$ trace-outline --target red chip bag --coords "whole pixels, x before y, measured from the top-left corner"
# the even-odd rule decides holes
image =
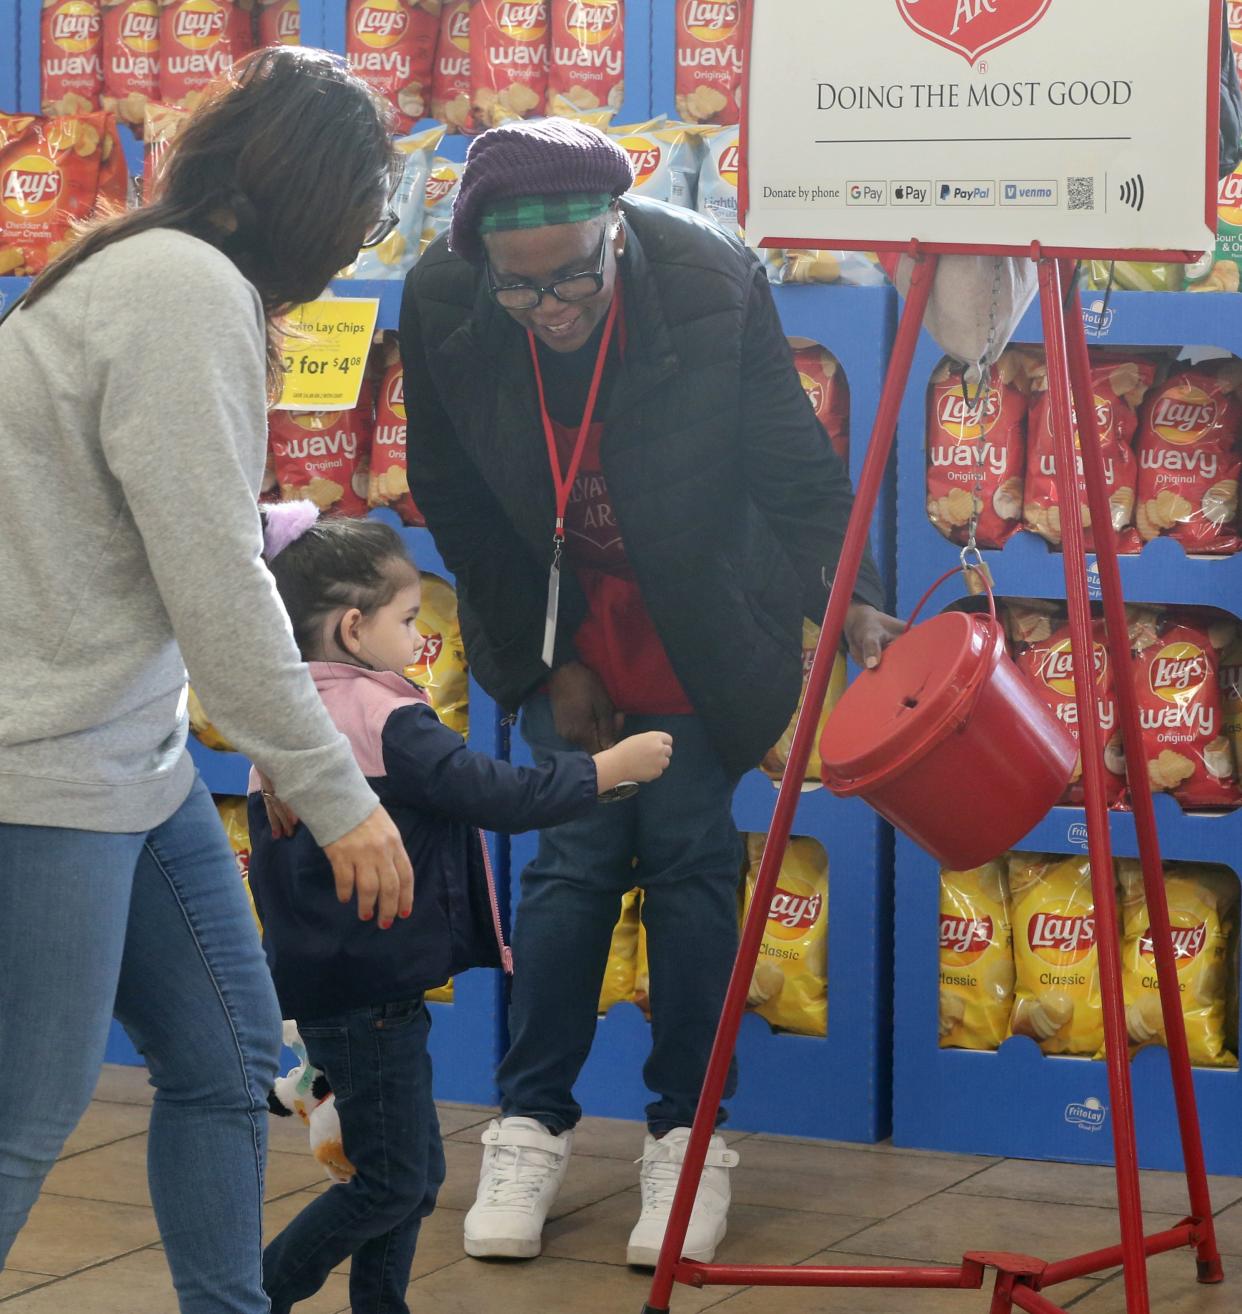
[[[624,98],[624,54],[625,44],[623,0],[551,0],[551,34],[548,109],[551,114],[554,97],[563,97],[581,110],[620,109]]]
[[[406,525],[421,526],[426,524],[409,492],[406,453],[407,424],[402,365],[394,343],[389,343],[384,350],[385,369],[379,381],[370,470],[368,502],[371,507],[387,506],[394,510]]]
[[[426,115],[430,103],[432,75],[441,13],[440,0],[349,0],[347,15],[346,51],[349,67],[388,101],[394,113],[393,130],[405,134]]]
[[[113,115],[95,113],[91,115],[50,117],[0,115],[0,275],[31,275],[39,272],[69,245],[73,222],[88,218],[97,206],[101,164],[106,141],[115,132]]]
[[[447,0],[442,9],[432,82],[431,101],[431,116],[448,126],[450,132],[472,133],[475,127],[471,107],[470,0]]]
[[[1028,674],[1048,705],[1081,745],[1081,737],[1076,698],[1075,670],[1068,623],[1058,616],[1059,625],[1044,638],[1016,644],[1015,658],[1019,667]],[[1094,665],[1101,718],[1097,731],[1104,755],[1106,795],[1110,807],[1119,804],[1126,784],[1124,750],[1118,725],[1114,686],[1114,674],[1108,651],[1104,623],[1098,620],[1093,627]],[[1060,802],[1080,806],[1085,799],[1081,751],[1073,776]]]
[[[736,124],[740,118],[740,98],[743,79],[743,6],[746,0],[676,0],[676,63],[675,104],[679,119],[693,123]]]
[[[1156,366],[1151,360],[1098,356],[1093,359],[1092,374],[1098,427],[1118,552],[1136,553],[1141,545],[1133,526],[1138,471],[1133,446],[1138,426],[1137,408],[1153,384]],[[1061,545],[1063,508],[1057,483],[1056,461],[1046,363],[1041,363],[1032,370],[1024,517],[1026,527],[1057,547]],[[1086,530],[1086,548],[1093,551],[1093,529],[1084,489],[1078,513]],[[1077,460],[1078,475],[1084,473],[1081,455]],[[1080,439],[1075,430],[1075,449],[1079,451]]]
[[[142,190],[143,202],[148,205],[155,197],[160,170],[168,150],[187,118],[187,111],[155,102],[148,102],[144,112],[143,133],[144,149]]]
[[[472,104],[480,126],[489,127],[541,112],[545,104],[548,84],[549,52],[547,0],[472,0],[470,19]]]
[[[1023,471],[1026,449],[1025,424],[1028,403],[1023,387],[1028,362],[1022,354],[1010,350],[1003,354],[986,388],[963,386],[962,377],[946,359],[933,375],[927,406],[927,504],[929,519],[944,536],[961,545],[966,542],[977,490],[981,492],[976,538],[979,547],[999,548],[1020,529],[1023,503]]]
[[[848,381],[835,356],[819,343],[793,346],[793,356],[800,382],[835,451],[842,461],[848,464],[849,454],[850,395]]]
[[[1242,403],[1237,394],[1242,385],[1242,362],[1234,358],[1177,371],[1150,399],[1144,410],[1138,445],[1139,466],[1137,524],[1144,542],[1165,534],[1179,541],[1190,554],[1224,554],[1237,552],[1242,546],[1237,527],[1239,473],[1242,467]]]
[[[367,510],[368,469],[374,420],[369,389],[364,387],[362,399],[354,410],[337,412],[305,412],[271,411],[269,419],[269,437],[274,468],[282,500],[311,499],[321,511],[361,517]]]
[[[160,67],[159,52],[160,18],[157,0],[103,0],[103,108],[115,112],[121,121],[140,127],[144,121],[146,105],[151,101],[158,100]]]
[[[129,202],[129,189],[130,179],[116,116],[108,113],[105,117],[104,135],[100,144],[100,168],[97,195],[97,208],[100,213],[115,213],[126,208]]]
[[[160,0],[161,12],[160,39],[160,98],[164,103],[192,110],[201,102],[208,86],[229,74],[235,62],[254,48],[250,0]]]
[[[53,0],[43,6],[41,22],[41,103],[45,115],[70,115],[87,113],[99,109],[103,83],[102,48],[102,19],[98,0]]]
[[[1171,792],[1186,809],[1233,807],[1242,803],[1232,745],[1225,731],[1219,675],[1219,658],[1208,629],[1194,618],[1144,613],[1155,624],[1131,625],[1132,642],[1135,647],[1134,670],[1149,777],[1153,791]]]
[[[264,48],[277,45],[297,45],[301,43],[301,0],[259,0],[258,23],[259,45]]]

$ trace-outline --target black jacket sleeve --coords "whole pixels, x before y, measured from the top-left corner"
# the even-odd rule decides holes
[[[853,500],[849,474],[828,441],[797,378],[789,348],[764,271],[757,268],[751,285],[743,334],[742,418],[739,428],[748,491],[792,561],[802,582],[805,614],[816,621],[821,621],[828,597],[823,578],[831,579],[836,569]],[[869,551],[864,557],[854,596],[881,609],[886,605],[883,585]]]
[[[1236,58],[1226,19],[1225,31],[1223,35],[1220,97],[1221,101],[1219,159],[1219,177],[1224,178],[1231,174],[1242,160],[1242,86],[1239,82]]]
[[[411,491],[447,567],[454,574],[464,641],[476,678],[507,711],[516,708],[530,690],[547,678],[548,671],[540,659],[543,610],[540,604],[524,609],[513,606],[514,596],[542,599],[548,586],[481,473],[463,450],[437,390],[427,353],[418,306],[418,268],[405,284],[399,330],[407,414],[407,465]]]
[[[557,753],[545,766],[517,767],[469,749],[460,735],[444,726],[430,707],[420,704],[401,707],[388,718],[381,740],[387,778],[380,791],[382,797],[469,824],[506,834],[555,825],[581,816],[597,805],[597,777],[594,762],[586,753]]]

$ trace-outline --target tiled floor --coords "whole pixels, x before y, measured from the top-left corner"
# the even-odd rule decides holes
[[[966,1249],[1025,1250],[1051,1259],[1113,1244],[1118,1234],[1109,1171],[739,1135],[730,1138],[741,1155],[723,1261],[844,1265],[957,1263]],[[489,1110],[447,1104],[440,1109],[448,1146],[449,1175],[438,1211],[424,1227],[413,1275],[411,1307],[434,1314],[641,1314],[650,1279],[624,1267],[625,1240],[637,1212],[636,1178],[642,1128],[634,1124],[587,1119],[578,1136],[569,1176],[546,1233],[545,1255],[519,1265],[475,1262],[461,1255],[461,1224],[472,1197],[481,1152],[477,1133]],[[145,1186],[145,1130],[150,1091],[141,1070],[106,1068],[93,1105],[70,1142],[0,1280],[1,1314],[175,1314],[176,1308]],[[817,1291],[794,1289],[676,1289],[674,1314],[912,1314],[983,1314],[990,1302],[986,1292]],[[1152,1314],[1234,1314],[1242,1305],[1242,1178],[1212,1181],[1221,1247],[1238,1278],[1218,1288],[1195,1285],[1193,1257],[1181,1252],[1151,1264]],[[297,1124],[274,1123],[267,1226],[279,1229],[324,1183]],[[1125,1314],[1120,1276],[1063,1285],[1052,1294],[1080,1314]],[[1149,1173],[1144,1195],[1151,1229],[1175,1223],[1184,1211],[1180,1178]],[[315,1299],[297,1307],[306,1314],[348,1312],[347,1276],[341,1271]]]

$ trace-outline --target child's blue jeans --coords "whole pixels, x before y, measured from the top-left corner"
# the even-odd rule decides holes
[[[433,1210],[446,1171],[432,1089],[431,1064],[427,1046],[431,1018],[421,997],[326,1018],[298,1020],[310,1063],[323,1071],[336,1099],[345,1152],[357,1171],[354,1177],[319,1196],[268,1245],[264,1255],[264,1279],[274,1314],[283,1314],[318,1291],[334,1268],[352,1255],[350,1284],[351,1314],[409,1314],[405,1296],[421,1223]]]

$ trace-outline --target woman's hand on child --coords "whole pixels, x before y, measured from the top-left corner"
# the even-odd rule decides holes
[[[645,732],[622,740],[615,745],[595,755],[599,793],[604,793],[625,782],[645,783],[655,780],[664,773],[670,763],[673,747],[672,736],[663,732]]]
[[[356,894],[359,919],[366,921],[377,915],[381,929],[388,929],[396,916],[408,917],[412,909],[414,873],[399,831],[381,805],[366,820],[335,842],[323,847],[333,869],[338,900],[345,904]]]

